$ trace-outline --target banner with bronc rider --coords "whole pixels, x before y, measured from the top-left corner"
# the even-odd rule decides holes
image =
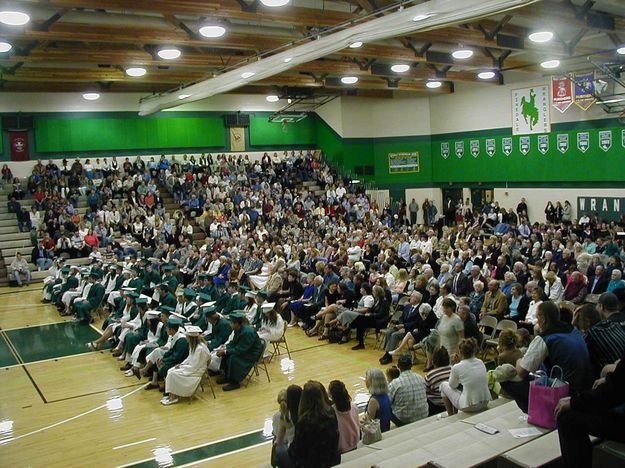
[[[512,123],[513,135],[542,134],[550,132],[549,93],[549,85],[544,85],[512,90]]]

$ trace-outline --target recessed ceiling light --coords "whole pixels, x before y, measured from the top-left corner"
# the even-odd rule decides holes
[[[131,76],[132,77],[140,77],[145,75],[146,73],[146,69],[141,67],[132,67],[125,70],[127,75]]]
[[[360,48],[363,44],[363,42],[359,41],[358,41],[351,43],[349,46],[349,48],[355,49],[356,48]]]
[[[271,7],[279,7],[287,5],[290,1],[291,0],[260,0],[261,3],[266,6]]]
[[[185,99],[191,96],[191,94],[180,94],[179,96],[178,94],[178,99],[183,100],[181,99]]]
[[[92,101],[96,100],[100,98],[100,94],[99,93],[91,92],[86,92],[88,93],[84,93],[82,96],[85,100]]]
[[[275,102],[279,101],[279,97],[275,95],[269,95],[265,97],[268,102]]]
[[[625,46],[621,46],[623,47],[619,47],[616,51],[617,53],[621,55],[625,55]]]
[[[541,66],[542,67],[548,69],[556,68],[560,65],[560,61],[556,59],[552,60],[545,61],[540,64]]]
[[[249,71],[241,74],[241,77],[244,79],[246,79],[251,77],[255,75],[255,72],[249,72]]]
[[[0,41],[0,53],[4,53],[9,51],[12,49],[12,45],[9,43],[4,41]]]
[[[288,57],[284,59],[284,63],[289,63],[292,59],[292,57]]]
[[[470,58],[473,54],[473,51],[469,49],[461,49],[454,51],[452,54],[453,57],[457,59],[466,59]]]
[[[426,83],[426,87],[433,89],[439,88],[442,86],[442,82],[438,81],[429,81]]]
[[[553,32],[549,31],[540,31],[532,33],[527,37],[533,42],[540,43],[544,43],[550,41],[553,37]]]
[[[410,68],[410,66],[406,64],[396,64],[391,66],[391,70],[396,73],[402,73],[407,72]]]
[[[358,83],[358,77],[352,76],[346,76],[341,78],[341,82],[344,84],[355,84],[357,81]]]
[[[427,19],[432,16],[434,15],[432,14],[420,14],[413,17],[413,21],[417,22],[420,21]]]
[[[478,73],[478,78],[482,79],[483,80],[488,80],[494,78],[496,75],[496,73],[492,71],[485,71]]]
[[[166,48],[159,50],[157,53],[160,58],[167,60],[171,60],[176,59],[181,56],[181,51],[175,48]]]
[[[14,26],[20,26],[24,25],[30,21],[30,16],[22,12],[14,11],[0,11],[0,22],[7,25]]]
[[[226,31],[225,27],[218,24],[212,23],[203,23],[199,29],[199,33],[203,36],[209,38],[216,38],[220,37],[224,35]]]

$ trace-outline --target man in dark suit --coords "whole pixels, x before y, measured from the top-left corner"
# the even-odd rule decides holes
[[[314,325],[314,321],[313,316],[319,312],[325,305],[325,297],[327,292],[327,288],[324,283],[323,277],[317,276],[314,280],[314,288],[311,300],[295,312],[298,317],[304,322],[303,328],[306,330]]]
[[[457,263],[454,267],[454,273],[451,280],[449,284],[451,288],[451,293],[458,297],[467,296],[469,292],[468,278],[463,272],[463,267],[462,263]]]
[[[382,331],[385,336],[385,354],[380,360],[380,364],[387,364],[392,362],[392,358],[388,352],[394,350],[401,341],[407,332],[411,331],[415,327],[418,320],[419,312],[423,297],[420,292],[415,291],[410,294],[409,302],[404,306],[402,315],[397,323],[391,323],[388,328]]]
[[[588,294],[601,294],[606,292],[608,284],[609,284],[610,278],[605,275],[605,269],[603,265],[596,265],[595,272],[594,276],[590,277],[588,281]]]

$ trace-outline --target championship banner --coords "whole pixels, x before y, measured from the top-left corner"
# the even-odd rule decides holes
[[[574,73],[574,79],[575,83],[574,90],[574,104],[584,111],[586,111],[596,102],[595,93],[595,76],[593,71],[588,73]]]
[[[584,153],[589,149],[590,145],[590,137],[589,132],[581,132],[577,134],[577,146],[579,150],[583,153]]]
[[[477,157],[479,155],[480,151],[480,144],[479,140],[471,140],[470,143],[470,152],[473,157]]]
[[[558,134],[557,137],[557,147],[559,151],[563,154],[564,154],[568,151],[569,147],[569,135],[567,134]]]
[[[442,142],[441,145],[441,154],[444,159],[447,159],[450,155],[450,149],[449,142]]]
[[[552,105],[563,114],[573,103],[573,83],[568,77],[552,77]]]
[[[463,157],[464,153],[464,141],[458,141],[460,142],[455,142],[455,153],[456,155],[459,159]]]
[[[611,148],[612,144],[612,133],[611,129],[606,131],[600,131],[599,134],[599,145],[601,149],[605,152],[606,152]]]
[[[502,150],[505,155],[508,156],[512,153],[512,148],[513,144],[512,142],[512,138],[508,137],[504,137],[503,139],[502,137]]]
[[[549,135],[539,135],[538,138],[538,148],[540,152],[544,155],[549,151]]]
[[[389,167],[389,173],[411,173],[420,171],[419,162],[419,152],[402,152],[400,153],[388,153]]]
[[[622,146],[625,148],[625,129],[621,131]]]
[[[486,139],[486,153],[487,153],[489,157],[493,157],[496,151],[496,143],[495,139]]]
[[[12,161],[25,161],[29,160],[28,132],[29,131],[9,131],[10,157]]]
[[[531,146],[530,137],[528,136],[521,136],[519,140],[519,147],[520,151],[524,156],[528,154],[530,152]]]
[[[513,120],[512,125],[513,131],[513,135],[538,134],[549,133],[551,130],[550,126],[549,101],[549,85],[512,90],[512,114]]]

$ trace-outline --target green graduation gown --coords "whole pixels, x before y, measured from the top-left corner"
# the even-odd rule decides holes
[[[59,304],[64,293],[70,289],[77,288],[79,284],[79,279],[75,276],[70,276],[67,280],[61,287],[58,293],[52,295],[52,302]]]
[[[89,323],[91,320],[91,313],[101,304],[104,294],[104,286],[100,283],[94,283],[89,290],[87,298],[87,301],[82,301],[78,303],[74,302],[74,309],[77,317],[80,321]]]
[[[212,332],[209,336],[207,342],[208,347],[211,351],[217,348],[226,342],[232,331],[232,327],[230,326],[230,322],[226,319],[220,317],[216,323],[212,325]]]
[[[226,359],[221,360],[225,365],[225,373],[228,380],[239,383],[243,381],[263,353],[264,345],[262,341],[252,326],[244,325],[234,334],[233,340],[226,345]]]
[[[147,339],[149,328],[148,320],[145,320],[145,314],[142,320],[142,324],[140,328],[133,332],[127,333],[125,337],[124,344],[124,352],[130,355],[133,351],[136,346],[142,341]]]
[[[167,292],[167,293],[164,297],[160,298],[160,305],[163,305],[175,308],[177,304],[177,300],[175,296],[170,292]]]
[[[181,363],[187,357],[189,352],[187,339],[182,334],[175,342],[171,349],[168,350],[164,355],[162,359],[162,364],[158,371],[159,376],[162,380],[165,378],[169,369]]]

